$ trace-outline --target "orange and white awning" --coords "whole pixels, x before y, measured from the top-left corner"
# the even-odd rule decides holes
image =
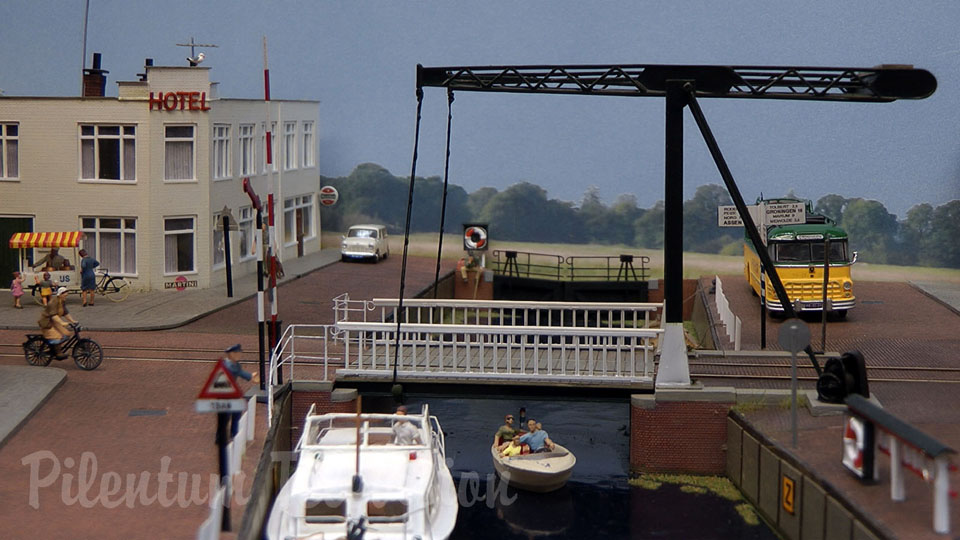
[[[81,231],[69,231],[65,232],[44,232],[16,233],[12,235],[9,241],[9,247],[14,249],[21,248],[73,248],[78,247],[84,233]]]

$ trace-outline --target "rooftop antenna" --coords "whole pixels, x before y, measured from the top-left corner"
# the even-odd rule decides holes
[[[204,54],[202,51],[198,56],[194,49],[198,47],[207,48],[216,48],[219,46],[215,44],[204,44],[196,43],[192,35],[189,43],[178,43],[177,46],[190,47],[190,56],[186,58],[192,68],[196,66],[204,60]]]

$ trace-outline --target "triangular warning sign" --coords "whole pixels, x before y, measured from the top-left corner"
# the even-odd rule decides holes
[[[214,367],[207,379],[197,399],[236,399],[245,397],[243,392],[236,382],[234,378],[225,366],[223,359],[220,359]]]

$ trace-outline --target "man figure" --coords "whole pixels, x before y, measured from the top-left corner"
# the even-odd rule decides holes
[[[497,445],[499,451],[503,451],[516,436],[518,435],[519,431],[513,427],[514,417],[511,413],[505,416],[505,424],[500,427],[495,435],[494,441],[494,445]]]
[[[520,444],[529,444],[532,453],[552,451],[555,445],[548,435],[533,418],[527,421],[528,432],[517,439]]]
[[[33,269],[41,266],[46,267],[50,267],[54,270],[59,270],[64,266],[65,258],[58,253],[58,248],[51,248],[50,252],[33,265]]]
[[[418,428],[408,421],[403,420],[397,420],[394,424],[392,428],[394,435],[394,444],[401,445],[411,445],[421,443]],[[407,416],[407,408],[402,405],[397,407],[395,415]]]
[[[65,305],[66,296],[68,291],[66,287],[60,287],[57,291],[55,296],[45,307],[38,322],[44,338],[50,343],[58,361],[68,357],[60,352],[59,346],[65,339],[73,333],[66,324],[78,322],[70,315]]]
[[[240,355],[242,352],[242,347],[239,343],[230,347],[225,350],[226,355],[223,359],[223,363],[227,370],[235,379],[240,378],[249,381],[255,382],[259,380],[258,374],[252,374],[244,370],[240,364]],[[242,412],[231,412],[231,439],[235,436],[239,429],[239,422]]]

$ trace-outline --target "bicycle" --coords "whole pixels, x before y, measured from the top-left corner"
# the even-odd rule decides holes
[[[96,288],[97,295],[105,296],[112,301],[118,302],[125,300],[129,295],[132,289],[128,283],[124,278],[117,276],[111,276],[106,268],[97,271],[99,275]]]
[[[75,363],[80,369],[89,371],[95,369],[101,364],[103,357],[102,347],[95,340],[80,337],[81,327],[78,323],[70,325],[74,333],[58,345],[62,355],[69,351]],[[53,359],[61,360],[64,358],[58,358],[54,348],[41,334],[27,334],[27,341],[22,344],[26,362],[33,366],[43,367],[49,365]]]

